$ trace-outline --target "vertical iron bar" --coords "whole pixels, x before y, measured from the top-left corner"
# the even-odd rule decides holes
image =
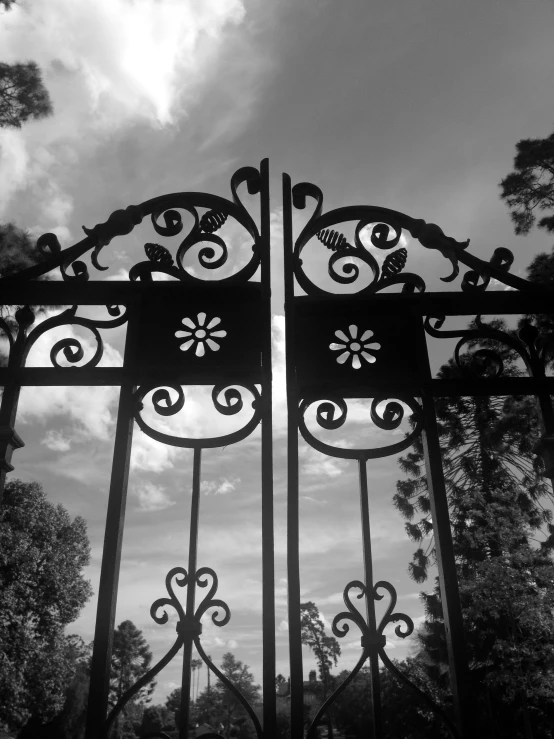
[[[300,610],[299,524],[298,480],[298,393],[293,360],[294,304],[293,243],[292,226],[291,180],[289,175],[283,173],[283,228],[284,250],[285,327],[287,402],[288,423],[287,438],[287,479],[288,483],[287,504],[287,549],[288,605],[290,666],[291,691],[291,739],[303,739],[303,675]]]
[[[422,437],[435,541],[443,613],[449,661],[450,683],[456,716],[462,737],[466,739],[474,735],[472,728],[473,707],[470,702],[465,638],[454,551],[451,530],[447,495],[443,471],[440,444],[433,399],[424,393],[422,399],[424,419],[424,429]]]
[[[358,461],[359,467],[360,507],[361,511],[364,568],[366,591],[366,605],[367,621],[371,636],[377,636],[377,628],[375,608],[373,570],[368,494],[367,473],[367,461],[361,457]],[[369,645],[370,655],[371,685],[371,705],[373,732],[373,739],[380,739],[382,735],[382,722],[381,699],[379,667],[378,648],[376,641]]]
[[[263,726],[265,739],[274,739],[276,726],[275,655],[275,593],[274,548],[273,479],[272,420],[272,345],[270,223],[269,170],[268,159],[263,159],[260,165],[261,191],[260,233],[261,239],[261,283],[263,312],[262,347],[262,401],[263,402],[261,436],[262,517],[263,639]]]
[[[105,531],[98,598],[86,725],[86,739],[98,739],[103,737],[108,704],[112,648],[124,525],[135,407],[133,383],[126,379],[121,387],[120,392]],[[130,368],[134,359],[138,328],[138,303],[128,305],[129,316],[125,341],[124,368]]]
[[[199,509],[201,462],[201,448],[195,446],[193,460],[193,473],[188,565],[188,579],[185,615],[190,624],[194,617],[196,582]],[[184,624],[185,639],[183,653],[182,682],[179,739],[187,739],[190,710],[191,671],[192,650],[194,631],[187,628],[188,624]]]

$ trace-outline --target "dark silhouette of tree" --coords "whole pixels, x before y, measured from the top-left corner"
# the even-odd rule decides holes
[[[8,127],[19,128],[30,119],[41,119],[52,114],[53,110],[49,94],[43,83],[41,73],[38,66],[35,62],[29,61],[25,63],[8,64],[0,62],[0,127]]]
[[[82,569],[89,563],[90,551],[85,522],[81,517],[71,518],[63,506],[50,504],[41,485],[13,480],[6,485],[3,503],[0,507],[0,642],[0,723],[14,729],[21,727],[33,715],[45,723],[61,710],[64,703],[64,692],[71,679],[74,662],[67,648],[68,640],[63,634],[64,628],[76,619],[92,592],[90,584],[82,575]]]
[[[165,706],[159,705],[145,707],[140,728],[140,736],[143,736],[151,732],[172,731],[174,727],[174,721],[173,716]]]
[[[151,664],[152,654],[142,633],[129,619],[121,623],[114,632],[111,668],[109,702],[112,708],[136,682],[141,677],[147,672]],[[156,685],[155,680],[141,689],[125,707],[115,721],[114,737],[123,737],[128,729],[126,719],[133,721],[136,707],[149,702]]]
[[[334,682],[330,671],[332,666],[336,664],[341,653],[341,649],[337,639],[326,634],[324,624],[320,617],[319,611],[314,602],[300,603],[301,619],[301,642],[311,648],[315,655],[319,670],[319,675],[323,688],[322,702],[326,699],[329,694]],[[333,738],[332,718],[333,708],[331,707],[327,712],[330,737]]]
[[[301,614],[301,643],[310,647],[314,653],[318,664],[320,679],[323,685],[325,699],[327,696],[332,683],[330,671],[332,666],[336,664],[341,652],[340,646],[336,638],[326,635],[324,624],[320,617],[319,610],[312,601],[300,604]]]
[[[13,5],[15,4],[16,0],[0,0],[0,6],[3,6],[6,10],[10,10]]]
[[[534,224],[550,233],[554,233],[554,214],[544,216],[537,222],[536,212],[554,211],[554,132],[551,135],[543,139],[522,139],[516,145],[517,153],[514,160],[514,171],[507,175],[500,183],[501,197],[508,205],[516,234],[528,234]]]
[[[550,689],[554,651],[554,569],[549,552],[554,541],[551,509],[543,504],[550,493],[548,483],[540,475],[541,465],[533,450],[540,436],[534,398],[512,396],[508,397],[450,397],[437,399],[436,408],[462,605],[476,710],[480,712],[482,725],[499,738],[524,736],[531,721],[536,727],[549,718],[554,704]],[[430,511],[421,440],[417,440],[412,451],[399,461],[409,478],[398,482],[394,503],[408,521],[406,531],[419,544],[408,570],[415,581],[423,582],[433,558]],[[448,688],[446,644],[438,584],[432,593],[422,594],[427,618],[417,637],[440,688]],[[500,353],[508,376],[519,374],[513,352],[495,341],[474,341],[461,362],[472,363],[474,353],[483,347]],[[461,372],[451,361],[438,372],[440,377],[455,379]],[[546,528],[546,537],[537,543],[536,536]],[[417,511],[424,515],[418,522],[411,523]],[[426,550],[420,544],[427,538]]]
[[[0,277],[6,277],[43,261],[47,256],[40,251],[35,242],[26,231],[18,227],[13,223],[0,224]]]
[[[204,690],[198,697],[196,704],[196,720],[201,723],[205,723],[214,726],[222,725],[224,736],[229,737],[233,731],[235,736],[244,737],[254,736],[251,721],[241,703],[229,689],[220,680],[209,690]],[[255,684],[253,674],[249,671],[249,667],[235,657],[232,653],[228,652],[223,656],[220,668],[223,673],[238,689],[250,704],[254,704],[260,700],[260,686]],[[180,688],[176,691],[170,695],[180,698]]]

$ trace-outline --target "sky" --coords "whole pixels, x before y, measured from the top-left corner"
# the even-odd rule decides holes
[[[522,275],[533,256],[553,245],[544,233],[515,237],[506,207],[499,197],[498,182],[510,171],[517,140],[551,134],[554,4],[549,0],[365,0],[273,0],[95,0],[23,0],[0,17],[0,61],[37,61],[54,104],[54,116],[0,133],[0,221],[13,221],[35,236],[54,231],[64,249],[82,238],[81,226],[103,222],[112,211],[167,193],[196,189],[228,197],[230,176],[238,168],[270,157],[274,319],[277,671],[288,676],[286,594],[284,317],[280,273],[282,241],[281,172],[289,173],[293,182],[310,181],[323,188],[325,209],[354,204],[381,205],[436,224],[459,241],[471,239],[470,251],[488,260],[499,245],[514,250],[513,272]],[[117,388],[24,389],[17,429],[27,446],[14,454],[15,476],[42,482],[51,500],[86,518],[93,555],[87,575],[97,590],[118,394]],[[219,576],[219,594],[230,606],[233,618],[225,628],[205,627],[202,642],[217,663],[227,650],[248,664],[261,682],[261,569],[259,433],[238,445],[206,452],[203,462],[199,564],[215,568]],[[167,570],[186,563],[192,453],[159,445],[135,430],[116,623],[130,618],[143,632],[158,660],[173,642],[173,629],[150,620],[149,605],[163,595]],[[363,578],[356,464],[324,457],[306,446],[301,446],[301,599],[316,602],[328,626],[342,607],[342,590],[348,581]],[[421,623],[420,587],[405,572],[414,546],[406,537],[403,519],[390,502],[401,473],[395,458],[371,463],[369,474],[376,579],[389,579],[399,591],[399,608]],[[154,231],[145,223],[130,236],[113,242],[102,255],[110,270],[91,279],[125,279]],[[207,389],[199,387],[187,390],[187,413],[176,422],[179,432],[209,435],[241,420],[210,416]],[[449,264],[406,239],[409,271],[421,273],[431,290],[446,289],[438,278],[446,274]],[[353,406],[346,445],[379,439],[363,402]],[[105,331],[104,366],[121,364],[125,329]],[[154,702],[160,702],[179,683],[180,663],[176,659],[159,677]],[[94,597],[69,630],[91,640],[96,602]],[[353,666],[359,654],[359,635],[351,633],[343,639],[339,670]],[[66,330],[36,344],[30,363],[46,364],[53,341],[69,335]],[[388,633],[389,656],[403,658],[414,648]],[[448,355],[444,347],[431,350],[435,369]],[[316,663],[305,648],[305,675]],[[305,218],[300,212],[293,217],[296,234]],[[324,282],[325,265],[313,265],[317,277]],[[205,667],[200,674],[201,689],[206,683]]]

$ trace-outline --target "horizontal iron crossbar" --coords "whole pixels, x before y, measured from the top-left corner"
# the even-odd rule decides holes
[[[453,395],[458,396],[476,396],[535,395],[542,392],[554,395],[554,376],[541,379],[522,377],[516,378],[508,377],[491,380],[461,379],[452,380],[434,379],[425,383],[418,383],[407,376],[405,381],[400,384],[396,382],[388,388],[382,381],[374,387],[369,384],[354,390],[343,387],[340,393],[343,397],[371,397],[380,396],[387,397],[387,393],[410,393],[417,396],[424,395],[438,397]],[[166,382],[185,384],[184,378],[179,378],[179,372],[173,372],[170,379],[162,368],[146,374],[122,367],[116,368],[64,368],[32,367],[13,370],[0,367],[0,386],[5,385],[9,380],[23,386],[119,386],[128,381],[132,384],[141,385],[152,382],[161,387]],[[191,379],[190,371],[186,377],[186,384],[205,384],[205,379],[201,373]],[[325,388],[321,388],[321,396],[325,395]],[[233,384],[231,377],[226,385]],[[337,394],[335,387],[331,395]],[[237,375],[237,385],[241,378]]]
[[[413,295],[409,294],[382,294],[360,298],[344,295],[330,295],[325,297],[326,301],[344,301],[346,297],[353,302],[358,302],[366,311],[375,307],[380,313],[399,314],[410,313],[416,315],[474,315],[480,313],[484,315],[521,314],[523,309],[529,313],[554,313],[554,305],[551,293],[528,291],[522,300],[522,293],[515,291],[497,291],[486,293],[432,292]],[[0,304],[21,304],[25,301],[34,304],[124,305],[152,292],[158,285],[149,283],[114,281],[74,283],[46,281],[0,287]],[[183,291],[183,284],[178,282],[163,282],[160,287],[166,295],[173,291]],[[301,296],[295,299],[300,303],[321,302],[321,297]]]

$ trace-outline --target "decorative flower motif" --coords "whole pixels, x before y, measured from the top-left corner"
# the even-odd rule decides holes
[[[221,338],[226,336],[227,332],[223,330],[214,331],[213,329],[222,321],[219,317],[215,317],[205,326],[206,314],[202,312],[197,315],[196,323],[190,318],[186,317],[181,320],[186,329],[175,332],[175,336],[179,338],[185,338],[185,340],[180,346],[181,351],[187,351],[196,344],[195,352],[196,356],[201,357],[205,355],[206,349],[206,345],[213,351],[218,351],[220,347],[213,337]]]
[[[375,362],[376,358],[373,353],[381,348],[380,344],[375,342],[369,343],[369,341],[374,334],[372,330],[366,330],[358,339],[358,327],[354,325],[350,325],[348,329],[350,336],[341,330],[335,331],[335,336],[340,339],[342,343],[331,343],[329,348],[334,351],[343,351],[337,358],[338,364],[344,364],[351,356],[352,366],[354,369],[358,369],[362,366],[361,357],[370,364]]]

